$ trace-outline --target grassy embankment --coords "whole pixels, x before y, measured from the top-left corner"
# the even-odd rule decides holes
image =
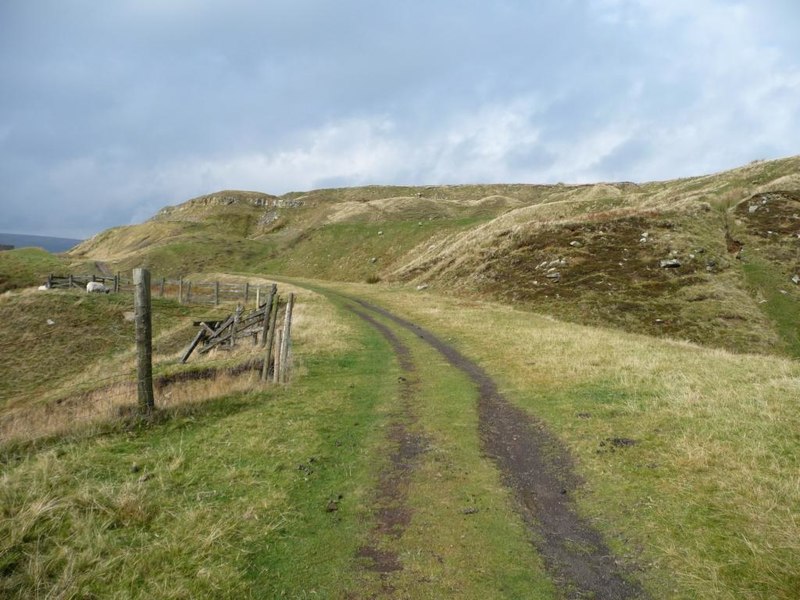
[[[754,355],[738,355],[676,342],[572,325],[501,306],[370,286],[347,286],[348,291],[373,299],[444,335],[497,378],[508,397],[540,419],[568,444],[587,483],[578,497],[580,508],[604,529],[616,551],[640,563],[647,585],[660,597],[749,598],[793,598],[800,583],[797,513],[800,509],[800,435],[800,407],[794,399],[800,396],[800,367],[795,361]]]
[[[46,281],[49,273],[60,273],[68,263],[62,258],[39,248],[23,248],[0,252],[0,293],[16,288],[41,285]]]

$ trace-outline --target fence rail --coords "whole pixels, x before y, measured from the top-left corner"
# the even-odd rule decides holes
[[[151,281],[150,290],[153,297],[177,299],[180,303],[215,305],[236,302],[246,306],[251,302],[257,305],[265,299],[270,286],[254,286],[247,283],[235,283],[186,279],[171,279],[153,277]],[[93,275],[60,275],[52,274],[48,276],[47,287],[52,289],[83,288],[90,282],[98,282],[106,286],[109,292],[134,294],[133,280],[117,274],[113,276]]]

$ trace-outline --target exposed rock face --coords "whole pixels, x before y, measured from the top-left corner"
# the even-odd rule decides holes
[[[304,201],[300,199],[280,198],[259,192],[223,191],[195,198],[176,206],[169,206],[162,209],[157,213],[156,218],[167,217],[201,207],[210,207],[242,205],[275,209],[290,208],[299,208],[304,205]]]

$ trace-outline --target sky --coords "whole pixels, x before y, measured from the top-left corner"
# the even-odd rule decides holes
[[[355,0],[0,0],[0,231],[83,238],[109,227],[145,221],[164,206],[223,189],[255,190],[275,194],[319,188],[375,184],[572,183],[660,180],[716,172],[758,160],[800,155],[800,2],[787,0],[407,0],[398,3]]]

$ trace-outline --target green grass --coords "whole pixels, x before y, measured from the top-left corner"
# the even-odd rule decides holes
[[[50,253],[40,248],[23,248],[0,252],[0,293],[8,290],[25,287],[41,285],[46,282],[49,273],[59,273],[64,270],[67,261],[59,256]]]
[[[45,292],[21,293],[0,298],[0,350],[4,358],[0,363],[0,393],[4,400],[0,409],[11,403],[17,404],[35,399],[44,391],[56,389],[67,379],[72,380],[99,360],[109,358],[134,346],[134,327],[132,321],[125,321],[124,314],[133,310],[133,297],[126,294],[87,294],[81,291],[52,290]],[[170,300],[154,298],[153,303],[153,324],[155,337],[173,326],[191,310]],[[104,377],[118,374],[105,372]],[[168,340],[160,340],[160,344],[167,344]]]
[[[418,419],[410,428],[425,439],[426,450],[420,457],[417,469],[412,475],[408,499],[414,513],[409,528],[395,546],[404,563],[404,570],[389,580],[401,597],[482,599],[487,598],[553,598],[554,587],[530,541],[531,534],[513,508],[514,501],[509,490],[503,486],[498,470],[482,453],[478,437],[477,391],[462,372],[448,364],[440,354],[404,330],[396,332],[412,350],[416,371],[411,376],[420,379],[412,409]]]
[[[396,263],[417,245],[433,236],[460,231],[487,221],[482,217],[471,218],[403,221],[391,221],[376,223],[340,223],[328,224],[314,231],[312,235],[301,239],[264,264],[262,268],[272,273],[335,280],[363,281],[371,277],[375,277]]]
[[[377,300],[450,341],[494,375],[507,397],[544,422],[570,449],[586,483],[577,496],[580,510],[603,530],[612,548],[625,560],[641,566],[641,576],[654,598],[795,598],[800,576],[796,561],[800,532],[795,516],[800,510],[800,494],[796,474],[800,469],[800,406],[791,400],[800,394],[800,368],[795,361],[754,355],[739,355],[646,337],[572,325],[496,305],[425,294],[425,302],[419,302],[419,295],[381,286],[348,286],[348,292]],[[633,445],[617,447],[610,441],[615,438],[635,440]]]
[[[392,396],[385,373],[392,356],[381,340],[367,330],[342,353],[306,356],[303,363],[307,376],[286,389],[272,387],[262,392],[224,398],[151,427],[89,439],[68,438],[7,468],[0,489],[2,499],[0,589],[5,598],[26,598],[38,595],[162,598],[217,597],[295,597],[343,587],[352,575],[353,549],[369,526],[365,503],[371,459],[363,448],[375,448],[383,414],[379,406]],[[324,511],[331,494],[343,495],[342,509],[335,514]]]
[[[756,257],[749,257],[746,263],[742,265],[746,280],[763,311],[774,324],[789,354],[800,359],[800,300],[794,283],[773,264]]]

